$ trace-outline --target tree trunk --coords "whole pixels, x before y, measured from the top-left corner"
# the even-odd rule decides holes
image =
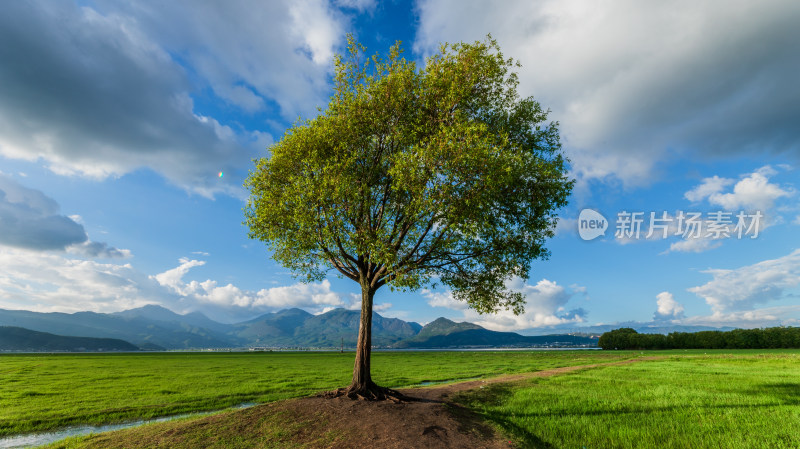
[[[344,396],[354,399],[377,400],[390,400],[396,402],[411,399],[394,390],[378,386],[372,381],[370,372],[371,350],[372,317],[373,299],[375,291],[367,285],[362,285],[362,301],[359,330],[352,381],[349,387],[333,391],[328,394],[333,397]]]
[[[369,391],[374,384],[372,383],[370,370],[371,348],[372,314],[374,291],[368,286],[362,286],[362,299],[360,321],[353,375],[352,382],[349,388],[350,392],[357,392],[361,394]]]

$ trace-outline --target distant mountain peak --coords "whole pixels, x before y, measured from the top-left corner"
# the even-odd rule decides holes
[[[159,321],[174,321],[180,319],[182,316],[162,306],[154,304],[149,304],[144,306],[110,314],[126,318],[135,318],[139,317]]]
[[[474,329],[485,329],[480,326],[469,322],[456,322],[443,317],[440,317],[435,320],[422,327],[418,334],[421,336],[444,335],[449,335],[451,333]]]

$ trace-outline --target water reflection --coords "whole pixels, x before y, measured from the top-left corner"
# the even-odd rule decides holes
[[[53,431],[9,436],[0,438],[0,448],[4,449],[9,448],[28,448],[52,443],[70,437],[113,431],[134,427],[147,424],[170,421],[183,418],[192,417],[197,417],[232,409],[239,409],[252,407],[259,404],[248,402],[227,409],[207,412],[193,413],[188,413],[144,420],[140,420],[114,424],[94,426],[89,425],[75,426]]]

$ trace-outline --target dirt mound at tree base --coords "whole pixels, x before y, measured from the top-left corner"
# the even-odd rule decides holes
[[[511,448],[509,442],[500,438],[492,428],[482,422],[472,412],[455,405],[432,399],[419,399],[409,402],[396,403],[389,401],[360,401],[342,397],[332,399],[317,397],[298,400],[286,405],[300,414],[313,411],[325,420],[327,429],[337,429],[340,438],[318,447],[345,448]],[[409,395],[415,392],[405,391]]]
[[[356,448],[510,448],[514,445],[469,410],[451,402],[450,398],[457,393],[494,383],[509,382],[538,377],[547,377],[600,366],[610,366],[657,358],[653,357],[641,357],[637,359],[619,362],[567,367],[431,387],[398,390],[415,400],[400,402],[355,400],[345,397],[332,398],[321,396],[282,401],[205,417],[162,423],[92,436],[77,444],[57,444],[51,447],[129,448]]]
[[[313,397],[282,401],[196,419],[163,423],[92,436],[76,445],[55,445],[54,447],[125,448],[368,448],[507,448],[514,447],[468,410],[453,404],[429,398],[437,396],[436,390],[429,389],[424,396],[408,402],[374,401],[353,400],[346,397],[333,398]],[[404,390],[411,395],[423,390]]]

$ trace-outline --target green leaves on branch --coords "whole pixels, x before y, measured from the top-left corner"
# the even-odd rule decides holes
[[[543,242],[554,233],[557,209],[565,205],[572,187],[561,151],[557,123],[547,121],[547,114],[533,98],[519,98],[514,61],[504,58],[496,42],[490,39],[472,44],[442,45],[440,52],[428,58],[423,69],[404,59],[398,44],[392,48],[387,58],[364,56],[364,48],[351,40],[347,56],[336,58],[335,90],[328,106],[318,117],[295,124],[271,149],[271,157],[258,160],[246,183],[251,193],[244,215],[252,237],[265,241],[280,263],[311,280],[321,279],[330,268],[374,291],[387,284],[394,288],[416,289],[433,282],[449,286],[456,297],[482,313],[507,308],[522,312],[523,296],[506,290],[505,283],[512,275],[526,278],[532,261],[549,256]]]

